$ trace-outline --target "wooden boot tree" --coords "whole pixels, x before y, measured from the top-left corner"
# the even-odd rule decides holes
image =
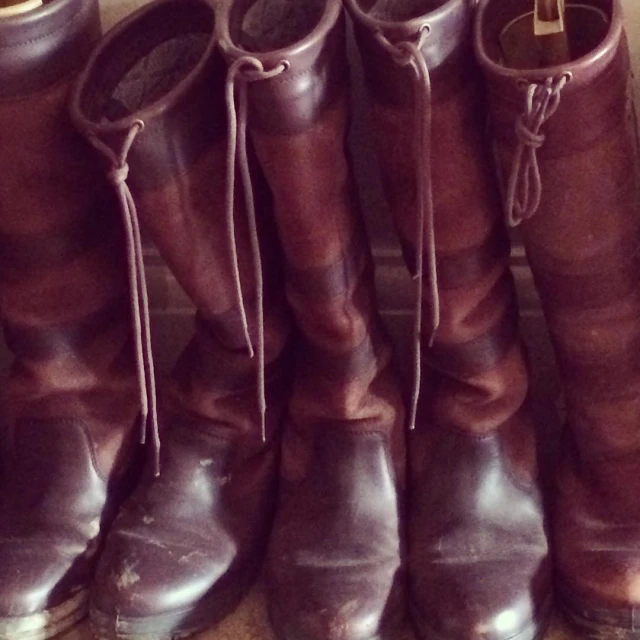
[[[570,54],[568,37],[565,25],[565,0],[536,0],[534,15],[534,34],[538,40],[541,60],[544,66],[564,63],[570,61]]]
[[[521,69],[534,69],[557,65],[570,61],[571,57],[565,17],[565,0],[535,0],[534,12],[523,15],[507,25],[500,35],[500,42],[506,66]]]

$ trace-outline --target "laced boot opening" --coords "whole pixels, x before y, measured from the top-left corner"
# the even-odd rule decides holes
[[[91,76],[100,80],[86,87],[80,101],[80,107],[85,117],[94,122],[116,121],[136,113],[168,95],[174,89],[190,74],[204,56],[211,41],[214,25],[212,13],[200,0],[188,0],[160,6],[138,20],[134,34],[126,30],[111,42],[111,46],[104,50],[96,63],[97,69]]]
[[[494,2],[487,10],[483,38],[487,53],[494,62],[515,69],[536,69],[545,67],[543,47],[545,42],[534,35],[534,0],[521,0],[507,3]],[[574,61],[588,54],[600,45],[608,33],[613,8],[611,0],[588,0],[588,2],[570,3],[566,5],[565,23],[568,37],[570,60]]]
[[[238,3],[232,8],[231,23],[231,34],[234,41],[247,51],[256,52],[266,52],[288,47],[309,35],[318,24],[324,13],[326,0],[306,0],[302,3],[298,0],[247,0]]]
[[[361,0],[360,4],[361,8],[373,18],[380,20],[395,22],[400,22],[419,18],[433,11],[446,4],[447,0]]]

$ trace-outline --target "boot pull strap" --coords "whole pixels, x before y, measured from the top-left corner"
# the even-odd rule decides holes
[[[526,102],[525,111],[516,118],[515,131],[518,142],[508,182],[505,205],[506,222],[511,227],[515,227],[534,216],[540,206],[542,195],[542,181],[536,152],[544,145],[546,137],[541,131],[542,127],[556,112],[560,104],[562,90],[572,78],[572,73],[566,72],[555,78],[547,78],[543,83],[529,83],[525,80],[520,80],[519,84],[526,92]]]
[[[115,189],[120,203],[126,235],[131,303],[134,325],[137,377],[140,391],[141,417],[141,442],[145,445],[148,419],[150,419],[154,443],[155,467],[155,476],[160,475],[160,443],[155,372],[151,341],[149,303],[144,267],[144,260],[140,230],[136,205],[127,182],[129,171],[127,159],[130,150],[137,136],[144,128],[144,122],[137,120],[127,134],[119,155],[95,135],[89,136],[89,141],[96,150],[108,160],[110,167],[107,176]]]
[[[427,249],[432,319],[428,345],[432,348],[440,322],[440,305],[434,223],[435,219],[432,183],[431,148],[432,115],[431,102],[431,80],[429,70],[421,51],[431,30],[429,25],[424,25],[420,30],[417,42],[404,41],[393,45],[379,30],[375,35],[379,43],[400,67],[410,66],[415,70],[414,85],[416,94],[415,107],[415,125],[419,133],[415,147],[416,165],[418,241],[414,279],[417,283],[414,332],[414,373],[409,426],[411,430],[415,429],[422,374],[422,318],[425,244]]]
[[[247,131],[248,109],[247,83],[274,78],[289,69],[289,62],[283,61],[272,70],[266,71],[261,61],[254,57],[245,56],[235,60],[229,67],[226,82],[226,99],[228,119],[227,191],[226,196],[226,213],[233,274],[238,306],[250,356],[254,358],[254,350],[249,330],[240,274],[234,216],[236,167],[240,170],[249,224],[250,239],[255,272],[257,307],[258,377],[258,400],[261,417],[262,441],[266,442],[265,344],[264,325],[264,293],[263,270],[253,189],[247,151]],[[238,96],[238,104],[236,104],[236,88]]]

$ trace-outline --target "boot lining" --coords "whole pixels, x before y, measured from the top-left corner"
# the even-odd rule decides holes
[[[183,2],[161,5],[144,16],[134,25],[114,37],[95,62],[92,82],[88,84],[81,98],[80,106],[85,116],[94,122],[114,121],[127,116],[157,101],[178,85],[192,71],[204,54],[214,32],[214,23],[210,9],[204,9],[201,1],[192,2],[193,10],[185,6]]]
[[[179,84],[195,67],[207,48],[208,36],[201,34],[187,34],[173,38],[159,45],[132,67],[124,76],[115,88],[109,100],[105,105],[103,116],[113,121],[134,113],[159,100]]]
[[[373,18],[386,21],[399,22],[415,19],[426,15],[445,4],[447,0],[364,0],[362,3],[363,9]]]
[[[322,18],[327,0],[306,0],[302,2],[294,0],[258,0],[253,2],[236,3],[239,9],[232,18],[231,23],[237,27],[231,32],[235,41],[247,51],[264,52],[285,48],[293,45],[310,34]]]
[[[538,45],[533,33],[533,20],[534,0],[521,0],[516,2],[494,2],[487,7],[483,23],[483,44],[489,57],[495,62],[515,69],[540,68],[540,56],[536,53]],[[572,61],[582,57],[599,46],[608,33],[612,14],[612,0],[585,0],[567,4],[567,21]]]

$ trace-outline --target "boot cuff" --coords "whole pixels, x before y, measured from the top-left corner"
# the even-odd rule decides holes
[[[98,0],[45,0],[43,6],[29,12],[0,20],[0,99],[29,95],[56,83],[74,72],[88,56],[100,35],[100,24]]]
[[[534,0],[511,0],[507,3],[500,0],[481,0],[475,28],[474,43],[477,58],[495,92],[507,98],[521,95],[521,83],[543,83],[548,79],[569,75],[572,81],[566,86],[565,93],[570,94],[590,85],[609,68],[616,57],[623,37],[622,11],[618,0],[587,0],[578,4],[570,2],[566,5],[570,44],[575,58],[567,63],[537,68],[511,68],[505,64],[501,40],[507,29],[512,28],[517,21],[530,21],[533,34],[533,22]],[[574,23],[573,34],[571,27]]]
[[[402,12],[380,11],[375,10],[376,3],[372,0],[346,0],[345,4],[352,16],[357,29],[364,27],[372,34],[380,32],[392,44],[409,40],[414,40],[425,27],[429,27],[430,35],[426,40],[422,52],[430,70],[436,69],[444,62],[460,47],[461,42],[468,34],[473,12],[473,7],[469,0],[443,0],[437,8],[420,15],[414,14],[408,15]]]
[[[266,3],[262,0],[238,0],[218,3],[218,38],[224,55],[230,64],[239,59],[253,60],[267,72],[279,67],[285,71],[275,77],[249,83],[251,126],[277,133],[295,133],[308,129],[339,93],[347,87],[348,73],[344,16],[340,0],[308,0],[304,3],[293,0]]]
[[[224,135],[223,60],[216,48],[214,10],[206,0],[158,0],[142,8],[120,23],[105,36],[80,75],[72,92],[70,107],[72,120],[81,133],[88,137],[98,138],[118,154],[124,137],[141,121],[145,131],[138,136],[129,156],[132,184],[145,187],[156,184],[177,172],[185,170],[200,153],[210,145],[212,139]]]

